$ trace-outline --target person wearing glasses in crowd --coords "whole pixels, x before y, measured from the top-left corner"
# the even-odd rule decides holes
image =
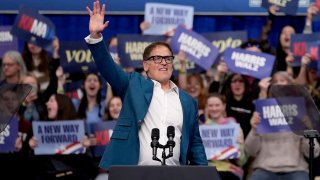
[[[100,167],[108,169],[112,165],[160,165],[162,163],[152,160],[152,149],[150,146],[152,129],[156,128],[160,129],[160,136],[159,143],[164,145],[167,140],[166,133],[167,126],[175,126],[175,135],[174,140],[176,144],[173,150],[173,157],[166,160],[167,165],[207,165],[207,160],[199,131],[198,120],[198,110],[196,101],[185,92],[181,90],[170,80],[173,70],[173,54],[169,45],[163,42],[159,42],[153,43],[146,47],[143,54],[143,67],[147,74],[147,79],[140,74],[135,72],[128,74],[123,71],[113,60],[105,45],[101,33],[108,25],[108,21],[104,23],[105,5],[100,6],[99,0],[93,3],[93,10],[87,7],[90,18],[89,27],[90,35],[85,38],[87,44],[91,51],[98,69],[102,75],[112,87],[114,94],[121,97],[123,104],[121,112],[113,132],[110,143],[105,152],[100,163]]]

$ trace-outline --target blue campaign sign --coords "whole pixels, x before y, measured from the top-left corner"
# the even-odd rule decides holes
[[[63,67],[64,71],[69,73],[90,72],[95,72],[97,71],[96,66],[93,60],[91,52],[83,41],[68,41],[66,42],[61,42],[60,49],[60,54],[61,66]]]
[[[307,42],[311,42],[320,41],[320,33],[314,33],[312,34],[295,34],[291,35],[291,51],[295,57],[296,56],[301,57],[305,55],[307,48]]]
[[[118,54],[120,58],[122,68],[123,67],[128,67],[141,68],[143,63],[142,64],[143,58],[143,54],[145,47],[154,42],[165,42],[167,37],[163,36],[149,35],[119,34],[121,35],[117,35],[118,41]]]
[[[65,154],[81,154],[85,153],[85,148],[81,145],[84,138],[84,120],[68,120],[66,121],[33,121],[32,124],[33,133],[38,143],[38,147],[35,148],[34,151],[36,155],[43,155],[47,154],[49,155],[58,154],[56,155]]]
[[[247,0],[249,1],[241,0],[216,0],[212,1],[200,0],[195,1],[193,0],[185,0],[181,1],[171,0],[157,0],[156,3],[164,3],[186,5],[194,7],[195,13],[211,15],[217,14],[221,15],[232,14],[246,15],[250,14],[254,15],[258,14],[267,13],[265,9],[261,7],[262,0]],[[24,0],[0,0],[0,12],[16,11],[19,9],[19,5],[24,4],[28,5],[44,12],[45,13],[82,13],[80,14],[86,13],[85,7],[87,6],[92,7],[93,0],[50,0],[43,0],[40,4],[38,0],[28,0],[27,2]],[[106,0],[102,0],[99,2],[107,4],[107,13],[116,14],[138,14],[143,15],[145,8],[145,4],[151,1],[143,0],[136,0],[128,5],[128,0],[113,0],[106,2]],[[308,6],[311,0],[300,0],[299,3],[298,13],[305,13]]]
[[[318,61],[319,57],[319,49],[320,41],[315,41],[311,42],[307,42],[306,45],[306,54],[307,52],[310,56],[310,59],[316,61]]]
[[[284,12],[286,14],[291,15],[295,15],[297,13],[299,0],[262,0],[262,7],[265,7],[267,10],[270,6],[275,5],[278,7],[279,7],[279,12]]]
[[[215,47],[219,48],[219,52],[222,53],[228,48],[236,48],[238,47],[248,39],[247,36],[247,32],[245,31],[226,31],[222,32],[206,33],[202,33],[202,35],[210,41]]]
[[[262,79],[271,75],[272,70],[275,59],[276,58],[272,55],[268,54],[249,51],[237,48],[233,49],[234,48],[228,48],[224,53],[223,58],[228,67],[230,71],[254,77],[260,79]]]
[[[310,47],[314,47],[314,44],[313,42],[320,41],[320,33],[313,33],[311,34],[297,34],[291,35],[291,51],[295,57],[295,61],[290,64],[293,66],[300,66],[301,64],[301,57],[305,55],[308,51],[308,47],[310,51]],[[314,53],[314,48],[313,49],[313,55]]]
[[[12,34],[21,39],[28,42],[33,43],[41,47],[45,48],[49,48],[55,36],[55,27],[51,20],[42,15],[38,14],[38,12],[34,10],[30,9],[25,6],[21,6],[18,16],[16,17],[14,25],[12,26],[11,33]]]
[[[97,141],[97,145],[93,147],[94,156],[99,157],[101,157],[106,148],[110,141],[111,135],[112,137],[113,130],[116,124],[116,121],[105,121],[107,122],[94,123],[90,124],[91,133],[92,132],[93,132]]]
[[[18,136],[18,121],[16,118],[12,118],[9,123],[4,130],[5,131],[0,132],[0,152],[11,152],[15,151],[15,143]]]
[[[286,132],[303,130],[304,126],[302,122],[305,117],[306,113],[305,101],[303,97],[281,97],[281,101],[273,98],[260,100],[256,100],[255,103],[256,110],[260,115],[261,119],[260,123],[257,127],[257,133],[262,134],[281,132]],[[281,105],[277,102],[280,101]]]
[[[197,33],[179,26],[171,40],[170,44],[172,48],[172,50],[176,53],[180,51],[184,51],[189,59],[194,62],[201,67],[207,70],[211,68],[211,67],[214,63],[219,53],[219,52],[218,48],[214,47],[207,39]]]
[[[0,59],[4,54],[4,53],[10,50],[18,50],[18,42],[17,38],[10,33],[10,31],[12,27],[10,26],[0,26]]]
[[[231,123],[233,124],[219,125],[200,125],[199,128],[200,134],[202,139],[206,154],[208,160],[219,160],[232,159],[239,158],[240,154],[240,146],[238,142],[237,144],[237,139],[240,135],[240,128],[239,124],[235,123]]]
[[[206,70],[204,69],[198,65],[194,62],[187,58],[185,64],[186,62],[186,68],[187,74],[198,73],[200,73]],[[173,66],[174,68],[173,75],[176,77],[178,77],[179,73],[180,69],[181,71],[181,66],[180,62],[177,57],[178,56],[176,53],[175,58],[173,62]]]

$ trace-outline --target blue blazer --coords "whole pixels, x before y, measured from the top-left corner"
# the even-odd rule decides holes
[[[138,73],[135,72],[130,74],[125,73],[122,68],[115,64],[104,42],[102,41],[96,44],[87,44],[91,51],[98,70],[111,86],[115,95],[117,95],[121,97],[123,104],[122,109],[113,132],[110,142],[105,151],[100,163],[100,167],[108,169],[112,165],[138,165],[140,146],[138,134],[142,121],[143,122],[152,98],[154,84],[152,80],[145,78]],[[185,165],[189,164],[194,165],[207,165],[207,161],[201,137],[200,136],[198,122],[198,111],[197,102],[189,95],[185,92],[179,89],[179,96],[183,111],[183,122],[180,152],[180,161],[181,165]]]

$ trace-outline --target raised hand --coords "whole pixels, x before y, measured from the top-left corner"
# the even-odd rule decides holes
[[[258,112],[254,112],[251,118],[250,123],[253,129],[256,130],[257,127],[261,120],[260,116]]]
[[[307,20],[306,18],[307,23],[310,23],[310,25],[312,21],[312,17],[319,12],[319,9],[318,9],[316,4],[315,3],[311,3],[308,8],[307,11]]]
[[[311,61],[311,55],[307,53],[303,56],[302,55],[301,61],[301,65],[305,67],[309,65]]]
[[[279,11],[279,7],[275,5],[273,5],[269,7],[269,12],[274,15],[276,15],[277,11]]]
[[[217,71],[214,77],[215,82],[216,81],[220,81],[220,79],[224,74],[228,72],[228,68],[226,63],[222,61],[220,61],[217,67]]]
[[[93,11],[88,7],[86,7],[87,10],[90,16],[89,27],[90,37],[96,39],[101,37],[101,35],[100,33],[108,26],[109,22],[109,21],[104,22],[105,9],[105,5],[104,3],[100,9],[100,4],[98,0],[93,3]]]

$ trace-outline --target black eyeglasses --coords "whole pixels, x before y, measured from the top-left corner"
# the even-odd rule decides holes
[[[162,56],[156,55],[158,56],[152,56],[146,59],[147,60],[153,60],[154,62],[154,63],[158,64],[162,63],[163,58],[167,64],[172,64],[174,59],[174,56]]]

